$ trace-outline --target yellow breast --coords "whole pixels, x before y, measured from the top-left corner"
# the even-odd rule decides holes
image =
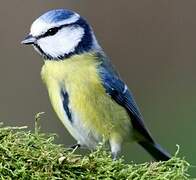
[[[68,92],[70,107],[71,111],[75,113],[75,117],[77,116],[83,128],[91,132],[96,132],[96,134],[109,138],[111,135],[116,136],[119,138],[126,136],[130,133],[130,120],[128,115],[124,108],[120,106],[115,102],[106,94],[97,70],[99,63],[96,58],[93,54],[86,54],[82,55],[76,55],[71,58],[67,60],[61,61],[46,61],[42,69],[41,75],[43,80],[46,84],[52,104],[57,114],[62,121],[64,113],[61,100],[60,91],[62,88]],[[63,124],[68,128],[71,128],[70,125]],[[71,132],[72,135],[76,133],[78,132]]]

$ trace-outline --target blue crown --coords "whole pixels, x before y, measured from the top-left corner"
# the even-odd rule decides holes
[[[54,9],[56,10],[51,10],[47,12],[40,17],[42,19],[48,23],[56,23],[61,21],[64,20],[68,19],[76,13],[70,10],[64,9]]]

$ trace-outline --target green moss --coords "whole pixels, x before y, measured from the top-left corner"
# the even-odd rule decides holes
[[[36,129],[35,133],[22,130],[26,127],[0,127],[0,179],[6,180],[9,179],[41,179],[39,180],[48,179],[117,179],[115,180],[123,179],[146,180],[160,180],[173,179],[178,180],[189,179],[187,172],[189,165],[184,159],[177,157],[177,154],[170,160],[166,162],[160,162],[137,164],[127,164],[121,159],[114,161],[111,159],[111,155],[100,146],[97,150],[83,157],[82,155],[75,154],[73,150],[67,149],[60,145],[53,143],[55,135],[47,135],[40,132],[36,120]],[[38,120],[39,116],[35,119]]]

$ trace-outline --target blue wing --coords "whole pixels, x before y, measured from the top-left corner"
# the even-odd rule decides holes
[[[116,72],[112,69],[110,63],[109,65],[109,61],[103,61],[99,69],[100,75],[102,79],[102,82],[107,94],[111,96],[111,98],[126,109],[130,117],[134,130],[143,136],[143,137],[151,142],[155,142],[154,141],[147,128],[146,128],[141,114],[134,99],[132,94],[129,90],[126,85],[120,78]]]

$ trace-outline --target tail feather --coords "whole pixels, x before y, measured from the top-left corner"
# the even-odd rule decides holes
[[[137,142],[148,152],[158,161],[166,161],[170,159],[171,157],[171,155],[166,151],[158,144],[154,142],[144,141],[140,141],[142,142]]]

